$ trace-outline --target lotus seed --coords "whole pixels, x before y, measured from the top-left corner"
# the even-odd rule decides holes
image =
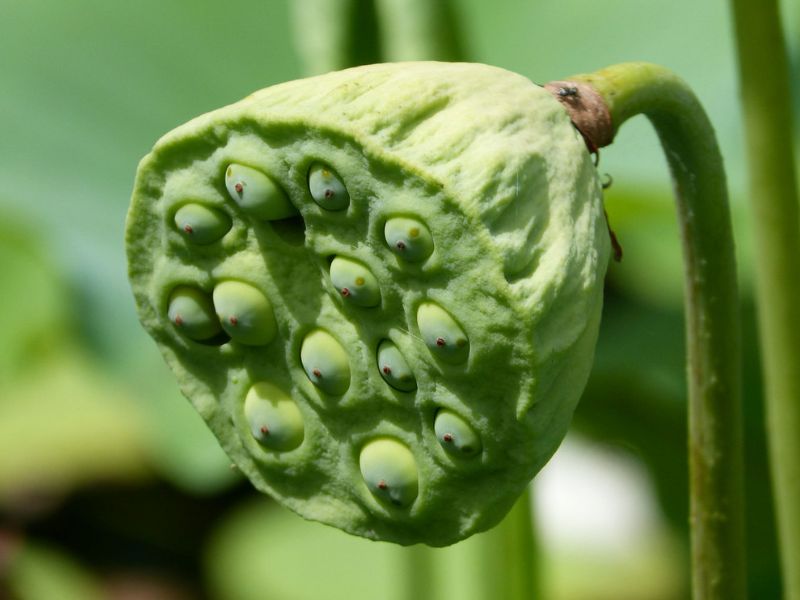
[[[214,307],[222,326],[234,341],[247,345],[265,345],[273,340],[277,331],[277,327],[271,304],[264,294],[252,285],[237,281],[224,281],[216,286],[213,292]]]
[[[197,341],[209,340],[221,331],[220,325],[215,316],[212,302],[208,295],[198,289],[187,286],[179,286],[171,293],[168,311],[168,318],[181,333],[190,339]]]
[[[246,213],[254,218],[262,220],[276,220],[294,216],[297,212],[296,208],[291,204],[284,191],[269,177],[259,170],[239,164],[232,164],[227,167],[225,174],[225,181],[229,194]]]
[[[301,362],[308,377],[319,389],[330,395],[343,395],[350,386],[350,362],[347,354],[342,346],[331,334],[321,329],[316,329],[308,334],[304,339],[301,346]]]
[[[204,245],[212,243],[223,237],[230,229],[232,224],[229,216],[223,212],[196,203],[184,204],[175,214],[174,221],[177,229],[187,240],[199,245]]]
[[[315,202],[323,208],[332,211],[343,210],[348,207],[350,200],[349,194],[342,181],[329,166],[319,163],[315,163],[310,167],[308,177],[308,184],[311,195]]]
[[[304,437],[304,427],[302,415],[297,405],[293,399],[277,387],[267,382],[260,382],[253,385],[247,394],[244,405],[244,414],[253,437],[262,445],[272,450],[281,451],[292,450],[300,445]]]
[[[417,386],[413,373],[409,367],[407,362],[401,352],[393,342],[389,340],[384,340],[379,344],[377,355],[377,361],[380,372],[384,380],[392,387],[398,390],[407,392],[416,390]]]
[[[467,360],[469,353],[469,344],[465,333],[449,313],[433,302],[425,302],[419,306],[417,313],[417,321],[420,333],[425,343],[433,355],[444,362],[455,364],[463,363]]]
[[[347,302],[362,307],[370,307],[377,306],[380,302],[380,292],[377,280],[371,272],[361,263],[342,257],[335,257],[330,266],[330,274],[333,285]]]
[[[396,217],[387,220],[384,229],[385,240],[389,248],[399,257],[409,262],[422,262],[432,254],[434,246],[432,236],[428,228],[423,224],[415,219],[403,217]]]
[[[367,443],[362,449],[359,462],[361,473],[371,493],[382,502],[386,502],[398,507],[406,507],[412,505],[418,494],[418,476],[416,462],[413,455],[407,446],[395,439],[386,437],[373,440]]]
[[[473,457],[480,453],[482,446],[480,438],[473,427],[464,419],[454,412],[447,409],[440,409],[436,416],[434,426],[435,433],[443,449],[452,455],[462,457]]]

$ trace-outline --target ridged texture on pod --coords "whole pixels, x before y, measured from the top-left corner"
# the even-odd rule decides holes
[[[317,519],[358,535],[404,544],[447,545],[497,524],[562,440],[591,368],[610,246],[600,183],[591,157],[560,102],[524,77],[483,64],[395,63],[360,67],[269,87],[235,104],[201,116],[167,134],[141,163],[127,224],[129,271],[140,319],[158,343],[180,384],[241,471],[260,489],[308,519]],[[273,306],[272,342],[249,345],[228,321],[229,344],[188,344],[167,317],[170,292],[188,280],[209,291],[226,280],[246,282]],[[255,441],[241,408],[244,395],[257,382],[269,382],[290,394],[304,418],[304,441],[291,452],[272,451]],[[248,166],[267,177],[299,212],[292,218],[266,223],[235,195],[238,177],[224,177],[230,165]],[[176,235],[172,216],[187,200],[196,198],[231,215],[233,227],[220,243],[198,248]],[[415,477],[400,485],[372,470],[371,443],[391,439],[413,457]],[[374,287],[364,276],[366,306],[348,287],[359,277],[337,256],[365,269],[376,279]],[[407,490],[394,499],[378,485],[383,476],[388,489]],[[407,368],[416,384],[403,378]],[[362,472],[362,455],[371,468]]]

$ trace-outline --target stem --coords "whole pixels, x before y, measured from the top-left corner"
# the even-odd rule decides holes
[[[489,600],[501,598],[505,600],[531,600],[541,597],[540,593],[538,562],[531,505],[530,485],[517,500],[512,509],[498,526],[480,536],[480,560],[482,593],[480,597]]]
[[[792,141],[793,128],[788,63],[778,7],[775,0],[763,0],[757,3],[740,0],[732,0],[738,54],[740,89],[744,113],[749,169],[751,206],[756,244],[756,289],[770,457],[785,593],[787,599],[800,600],[800,370],[796,364],[800,353],[800,266],[800,216],[798,212],[798,192]]]
[[[688,370],[689,428],[690,516],[694,598],[734,600],[745,596],[745,575],[743,511],[740,357],[740,330],[734,249],[724,170],[712,126],[696,97],[682,80],[660,66],[642,63],[626,63],[571,79],[592,86],[607,106],[615,132],[628,118],[644,113],[652,123],[664,148],[673,180],[684,255],[684,268]]]

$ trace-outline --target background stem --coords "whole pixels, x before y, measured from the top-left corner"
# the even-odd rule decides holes
[[[745,574],[743,516],[740,356],[740,330],[735,259],[724,169],[713,129],[698,100],[685,83],[663,67],[643,63],[626,63],[571,79],[591,85],[606,101],[615,130],[629,118],[643,113],[650,119],[661,141],[673,179],[683,248],[687,337],[689,406],[690,515],[694,598],[729,600],[745,597]]]
[[[793,124],[788,62],[777,2],[766,0],[756,3],[740,0],[731,0],[738,53],[740,90],[743,106],[750,180],[750,197],[756,246],[756,295],[765,395],[766,417],[785,599],[800,600],[800,366],[800,216],[798,212],[798,192],[792,141]]]

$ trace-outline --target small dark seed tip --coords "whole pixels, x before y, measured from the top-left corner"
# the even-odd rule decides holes
[[[383,373],[387,375],[390,375],[392,371],[391,372],[391,368],[387,365],[382,368]]]
[[[335,192],[331,189],[326,189],[324,193],[325,198],[328,199],[332,198],[335,194]]]
[[[343,297],[347,297],[350,295],[350,291],[347,287],[343,288],[342,287],[341,294]]]
[[[235,191],[240,194],[243,192],[243,185],[241,182],[237,182],[234,186]]]
[[[380,480],[377,485],[378,488],[382,490],[384,490],[388,489],[388,485],[384,480]]]
[[[436,340],[436,345],[440,347],[442,347],[446,345],[446,342],[444,338],[440,337],[439,336]]]
[[[317,368],[316,368],[312,370],[312,373],[315,377],[320,378],[322,377],[322,372]]]
[[[406,243],[401,240],[396,242],[396,247],[397,249],[402,251],[406,249]]]
[[[229,317],[229,321],[232,326],[236,326],[238,323],[238,318],[234,316]]]
[[[265,435],[269,435],[270,433],[270,432],[269,428],[265,425],[264,425],[260,427],[260,432]]]
[[[451,433],[445,433],[442,437],[443,441],[449,443],[451,443],[454,439]]]
[[[188,234],[192,234],[193,232],[193,228],[190,226],[192,225],[186,224],[183,229]]]
[[[183,323],[184,322],[181,316],[180,315],[176,315],[174,319],[174,322],[176,326],[181,326]]]

